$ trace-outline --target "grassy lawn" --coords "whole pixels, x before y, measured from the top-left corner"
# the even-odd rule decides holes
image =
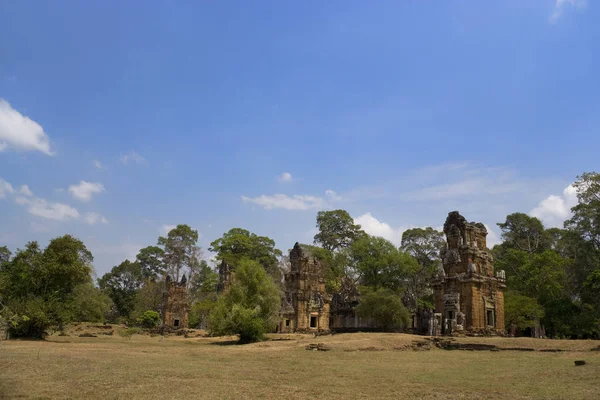
[[[527,339],[463,338],[457,340],[467,343],[487,343],[507,347],[558,348],[566,351],[557,353],[509,351],[452,351],[436,349],[416,351],[410,347],[414,340],[423,341],[423,337],[398,334],[359,334],[314,337],[307,335],[272,335],[271,339],[285,339],[247,345],[231,345],[232,338],[173,337],[163,338],[135,334],[130,340],[117,335],[82,338],[75,335],[61,337],[53,336],[45,341],[7,341],[0,344],[0,362],[3,367],[0,376],[0,398],[65,398],[110,399],[220,398],[227,399],[260,398],[326,398],[330,399],[391,398],[487,399],[493,398],[528,399],[600,399],[600,352],[589,351],[600,343],[592,341],[558,341]],[[307,343],[324,343],[332,349],[327,352],[304,350]],[[573,360],[584,359],[589,364],[575,368]]]

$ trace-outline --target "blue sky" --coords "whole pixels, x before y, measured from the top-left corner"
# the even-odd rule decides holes
[[[252,2],[116,1],[5,1],[0,4],[0,243],[14,250],[35,239],[45,245],[50,238],[70,232],[83,240],[95,255],[95,267],[100,275],[144,246],[153,244],[168,226],[186,222],[200,232],[202,248],[231,228],[240,227],[274,238],[284,252],[296,242],[312,242],[317,210],[345,208],[370,232],[399,243],[403,229],[418,226],[442,226],[447,212],[457,209],[470,220],[482,221],[491,228],[490,243],[499,241],[497,223],[516,210],[541,217],[548,226],[560,226],[575,198],[569,184],[582,172],[597,169],[600,116],[600,44],[600,8],[583,0],[543,0],[490,2],[350,1]]]

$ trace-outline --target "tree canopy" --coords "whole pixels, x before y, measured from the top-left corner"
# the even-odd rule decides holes
[[[261,340],[266,332],[272,331],[278,322],[280,305],[280,293],[279,289],[273,280],[258,262],[246,259],[240,260],[235,273],[235,278],[231,286],[219,299],[211,315],[211,322],[210,329],[213,334],[222,335],[239,335],[241,343],[247,343]]]
[[[340,249],[349,247],[353,242],[365,234],[360,225],[356,224],[347,211],[343,210],[334,210],[332,211],[319,211],[317,215],[317,221],[316,225],[318,232],[314,237],[314,243],[319,245],[329,251],[335,251]]]
[[[163,258],[167,272],[176,280],[179,281],[181,272],[187,270],[189,275],[197,269],[201,256],[201,248],[197,246],[198,236],[198,231],[185,224],[179,224],[175,228],[168,232],[167,237],[158,237],[158,245],[163,247],[163,252],[162,254],[156,250],[147,250],[145,255],[149,258],[148,263],[152,264],[152,258],[158,259],[157,255]]]
[[[275,242],[271,238],[264,236],[260,236],[240,228],[232,228],[221,237],[210,243],[209,251],[217,253],[217,259],[225,261],[236,269],[242,260],[246,259],[255,261],[261,265],[268,273],[276,279],[280,281],[281,275],[278,266],[278,258],[282,256],[281,251],[275,248]]]
[[[5,256],[0,264],[0,300],[4,306],[2,318],[10,321],[10,331],[17,336],[42,337],[51,327],[59,328],[72,319],[74,315],[82,310],[75,310],[82,286],[91,284],[92,262],[93,258],[91,253],[81,241],[68,234],[51,240],[43,251],[36,242],[29,242],[24,249],[18,250],[13,258]]]

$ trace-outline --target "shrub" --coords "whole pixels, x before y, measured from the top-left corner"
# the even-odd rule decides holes
[[[260,264],[254,261],[244,260],[237,267],[232,285],[226,293],[220,297],[210,317],[210,329],[212,334],[221,335],[228,335],[237,334],[240,338],[240,342],[247,343],[261,340],[265,332],[274,329],[278,320],[280,303],[280,295],[279,290],[272,278],[268,275]]]
[[[403,329],[408,325],[410,317],[409,313],[403,304],[399,295],[388,289],[380,289],[372,290],[363,288],[360,303],[355,310],[360,317],[367,318],[372,318],[377,325],[387,331]]]
[[[204,300],[194,303],[190,311],[189,316],[189,327],[194,328],[206,329],[208,325],[208,321],[210,313],[215,307],[216,301],[212,299],[204,299]]]
[[[112,306],[112,300],[105,294],[91,284],[85,284],[79,285],[74,289],[73,294],[72,309],[73,317],[76,321],[99,322],[104,322]]]
[[[147,311],[146,311],[137,319],[137,323],[143,327],[144,328],[149,329],[154,328],[159,325],[158,324],[160,320],[160,316],[158,312],[150,310]]]
[[[121,337],[129,339],[135,334],[139,333],[141,330],[142,329],[135,327],[131,327],[133,328],[122,329],[124,330],[119,330],[118,333]]]

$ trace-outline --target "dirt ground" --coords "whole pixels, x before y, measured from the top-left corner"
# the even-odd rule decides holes
[[[440,343],[425,337],[404,334],[360,333],[321,336],[303,335],[270,335],[266,342],[237,346],[234,337],[208,338],[200,331],[193,331],[187,336],[133,335],[130,339],[117,334],[123,327],[104,328],[81,324],[69,328],[66,336],[53,335],[44,341],[11,340],[0,343],[0,363],[4,366],[0,378],[0,398],[164,399],[169,398],[208,398],[229,399],[252,398],[284,398],[288,399],[313,398],[346,399],[385,398],[489,399],[493,398],[522,399],[600,399],[600,354],[598,341],[545,340],[524,338],[458,338]],[[574,360],[586,360],[586,366],[574,366]],[[96,337],[78,337],[82,332]],[[444,350],[443,346],[465,350]]]

